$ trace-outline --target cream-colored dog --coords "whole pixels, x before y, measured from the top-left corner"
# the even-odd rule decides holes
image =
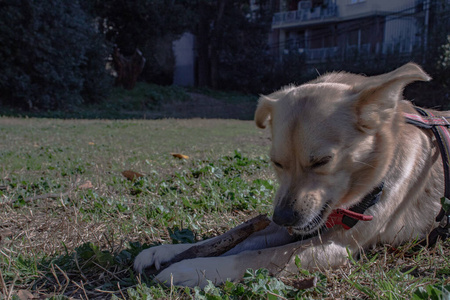
[[[355,254],[378,243],[397,244],[425,235],[437,224],[434,220],[440,208],[439,200],[444,190],[442,163],[432,133],[406,123],[403,113],[416,113],[410,102],[402,100],[403,87],[414,81],[427,81],[431,78],[417,65],[409,63],[387,74],[370,77],[346,73],[332,73],[324,75],[313,81],[299,86],[290,86],[268,96],[261,96],[254,120],[259,128],[271,127],[272,145],[270,156],[280,183],[274,202],[273,222],[264,230],[254,234],[223,256],[185,260],[172,265],[157,275],[156,279],[167,284],[190,286],[204,286],[210,279],[215,285],[230,280],[239,280],[247,268],[266,268],[274,275],[280,276],[296,271],[294,260],[298,255],[303,267],[310,269],[336,267],[345,264],[348,259],[348,249]],[[384,186],[380,200],[364,213],[373,216],[373,220],[368,222],[361,221],[349,230],[337,226],[321,231],[320,235],[304,240],[305,235],[313,234],[323,228],[332,210],[339,208],[346,209],[358,203],[383,181]],[[150,265],[159,269],[162,264],[192,245],[181,244],[157,246],[143,251],[136,258],[134,267],[139,272]]]

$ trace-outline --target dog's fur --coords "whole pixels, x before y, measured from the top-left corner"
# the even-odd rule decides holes
[[[257,127],[263,128],[270,125],[272,136],[272,146],[270,154],[280,185],[274,201],[273,223],[263,231],[254,234],[223,256],[218,257],[190,259],[172,265],[157,275],[156,279],[167,284],[191,286],[205,286],[207,278],[217,285],[228,279],[239,280],[247,268],[267,268],[274,276],[296,271],[294,260],[297,255],[303,267],[310,269],[336,267],[347,263],[348,249],[355,254],[378,243],[397,244],[426,235],[436,224],[434,220],[440,208],[439,198],[443,195],[443,171],[439,151],[431,132],[406,123],[402,112],[416,113],[410,102],[402,100],[403,87],[414,81],[427,81],[431,78],[417,65],[409,63],[387,74],[369,77],[346,73],[330,73],[304,85],[287,87],[268,96],[261,96],[255,115]],[[297,237],[315,232],[322,226],[333,209],[352,207],[382,182],[384,187],[380,201],[365,212],[374,218],[369,222],[359,222],[351,229],[346,231],[339,225],[315,237],[306,240]],[[159,269],[160,265],[192,245],[176,245],[164,245],[144,250],[135,260],[135,269],[140,272],[150,265]]]

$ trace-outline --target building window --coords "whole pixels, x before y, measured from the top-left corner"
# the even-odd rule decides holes
[[[354,4],[359,3],[366,2],[366,0],[350,0],[349,3],[350,4]]]

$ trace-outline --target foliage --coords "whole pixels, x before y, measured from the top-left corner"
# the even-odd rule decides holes
[[[450,297],[450,285],[445,286],[435,285],[427,285],[424,287],[420,287],[413,293],[412,300],[423,300],[427,299],[434,300],[449,299]]]
[[[187,229],[181,229],[181,230],[177,227],[173,228],[175,229],[168,228],[169,234],[172,240],[172,243],[175,244],[189,243],[193,243],[195,242],[195,238],[194,234],[191,230]]]
[[[144,48],[147,43],[154,42],[156,37],[168,34],[181,35],[188,26],[188,15],[181,5],[177,1],[157,0],[127,1],[127,2],[115,0],[102,0],[90,1],[86,0],[83,5],[93,14],[103,19],[103,22],[98,23],[107,25],[104,28],[107,39],[114,43],[126,54],[133,54],[136,48]]]
[[[231,1],[217,0],[213,1],[201,0],[197,5],[191,8],[196,16],[197,26],[193,33],[197,36],[198,54],[198,86],[209,86],[215,89],[241,90],[240,91],[257,93],[261,92],[261,88],[265,74],[270,70],[270,57],[267,46],[267,33],[270,27],[271,10],[262,10],[255,17],[250,13],[248,1],[238,0]]]
[[[174,57],[172,51],[172,42],[180,36],[184,32],[190,30],[191,15],[179,1],[157,0],[126,1],[114,0],[95,0],[97,1],[84,0],[84,5],[91,13],[99,18],[99,24],[105,25],[102,29],[104,30],[108,41],[115,44],[121,51],[126,56],[132,55],[138,48],[146,59],[146,63],[141,77],[146,81],[158,84],[171,84],[174,65]]]
[[[450,36],[447,36],[447,41],[441,46],[439,50],[439,57],[436,63],[436,71],[437,69],[439,76],[438,74],[437,80],[439,80],[442,85],[448,89],[450,86]]]
[[[444,69],[449,69],[450,67],[450,36],[447,36],[447,43],[443,44],[441,47],[441,54],[438,61],[438,67]]]
[[[258,95],[251,93],[245,93],[237,91],[216,90],[206,87],[200,87],[198,88],[188,88],[188,90],[194,93],[199,93],[218,100],[222,100],[228,103],[237,103],[235,104],[244,103],[256,103],[258,99]]]
[[[272,92],[279,87],[285,86],[291,84],[301,84],[312,79],[317,76],[317,72],[312,73],[308,68],[304,55],[293,52],[288,53],[290,54],[284,54],[281,62],[274,63],[273,70],[269,77],[267,81],[266,90],[268,86],[270,90],[264,92]]]
[[[248,269],[244,275],[243,282],[242,284],[238,284],[227,281],[223,287],[215,287],[213,283],[209,281],[207,286],[202,289],[198,288],[199,287],[194,288],[194,295],[195,299],[204,300],[235,299],[258,299],[263,298],[273,300],[286,297],[293,298],[295,295],[295,289],[285,284],[280,280],[269,276],[269,272],[265,269],[254,270]]]
[[[247,10],[244,1],[217,1],[217,6],[223,5],[223,15],[219,15],[216,9],[216,14],[210,14],[216,18],[208,21],[214,24],[209,33],[209,43],[211,48],[210,61],[210,71],[211,79],[210,83],[213,88],[232,90],[238,90],[246,92],[260,93],[265,75],[270,71],[271,62],[272,58],[268,50],[267,41],[267,34],[270,24],[268,21],[270,16],[263,16],[257,19],[249,18]]]
[[[258,97],[252,94],[212,90],[207,88],[193,88],[187,89],[177,86],[164,86],[138,82],[133,90],[128,90],[118,87],[111,88],[107,99],[102,99],[95,103],[85,103],[69,110],[62,109],[49,111],[29,111],[17,108],[3,108],[2,113],[5,116],[49,118],[78,119],[140,119],[183,118],[226,118],[252,120],[254,114],[254,110]]]
[[[83,100],[90,101],[95,101],[104,96],[109,82],[105,69],[105,58],[108,50],[103,40],[92,25],[92,20],[80,7],[77,1],[58,0],[42,1],[20,0],[2,2],[0,12],[0,52],[0,91],[2,103],[27,108],[42,108],[46,109],[65,108],[80,104]]]
[[[174,61],[172,50],[172,42],[184,32],[189,31],[193,33],[197,39],[198,74],[200,86],[210,86],[217,89],[237,89],[248,92],[259,92],[263,77],[267,72],[267,66],[270,58],[267,49],[267,32],[269,28],[270,15],[259,14],[257,18],[251,18],[248,1],[240,0],[229,1],[215,0],[184,1],[186,0],[170,1],[164,0],[152,1],[148,0],[129,2],[114,0],[89,2],[85,0],[85,5],[92,13],[101,18],[100,24],[106,24],[106,33],[108,40],[116,44],[125,55],[130,55],[139,47],[147,61],[141,77],[146,81],[158,84],[170,84],[172,80]]]
[[[190,96],[181,88],[176,86],[162,86],[151,84],[141,83],[137,84],[133,90],[126,90],[122,88],[114,88],[112,91],[109,99],[103,103],[103,108],[109,108],[112,110],[122,111],[145,110],[156,110],[165,103],[178,102],[186,102],[190,100]]]
[[[449,87],[448,49],[447,32],[450,24],[448,16],[449,4],[446,0],[431,1],[429,28],[422,28],[422,36],[429,32],[419,48],[428,46],[427,52],[416,48],[411,55],[401,55],[396,52],[368,57],[356,52],[353,58],[346,57],[343,61],[329,61],[306,64],[304,55],[292,50],[280,60],[274,57],[267,43],[267,34],[270,30],[274,4],[266,0],[257,1],[261,6],[257,12],[252,12],[248,0],[200,0],[196,1],[178,0],[142,0],[138,1],[100,0],[61,0],[39,1],[26,0],[14,1],[8,0],[0,3],[0,69],[0,103],[24,108],[63,109],[71,109],[83,102],[89,104],[98,103],[107,95],[110,88],[111,78],[106,74],[105,63],[113,44],[120,48],[123,54],[130,55],[138,48],[143,52],[146,63],[140,79],[152,83],[167,85],[172,83],[175,59],[172,50],[172,42],[185,32],[190,30],[196,37],[196,71],[199,86],[225,90],[237,90],[255,94],[269,93],[287,84],[300,84],[328,71],[340,70],[371,75],[386,72],[410,60],[422,63],[434,80],[426,85],[419,83],[406,94],[418,104],[430,107],[440,106],[446,108],[448,104],[449,94],[442,86]],[[157,110],[160,101],[156,104],[152,101],[140,102],[145,109]],[[130,104],[118,103],[115,111],[119,111]],[[298,1],[291,1],[287,5],[295,10]]]

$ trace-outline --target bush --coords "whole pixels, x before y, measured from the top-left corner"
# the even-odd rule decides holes
[[[84,98],[89,101],[102,97],[106,91],[105,87],[108,83],[108,78],[105,69],[105,59],[107,51],[101,36],[97,33],[93,22],[81,8],[77,1],[63,0],[34,1],[30,0],[11,1],[0,3],[0,71],[0,103],[23,108],[58,109],[67,108],[81,103]]]

